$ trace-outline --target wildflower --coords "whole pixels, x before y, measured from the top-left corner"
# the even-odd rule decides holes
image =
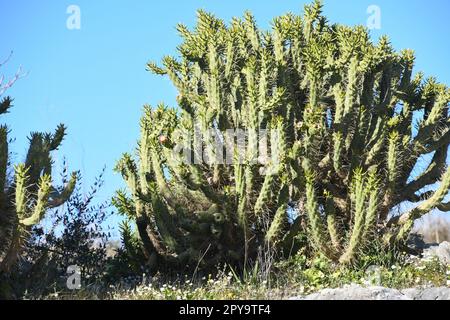
[[[422,265],[416,268],[419,270],[423,270],[426,269],[426,266]]]

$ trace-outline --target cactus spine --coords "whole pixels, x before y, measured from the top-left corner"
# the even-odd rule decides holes
[[[375,237],[387,239],[387,243],[404,241],[415,219],[434,209],[450,211],[450,204],[442,202],[448,190],[450,175],[446,165],[446,156],[450,139],[450,123],[448,117],[450,89],[431,78],[424,81],[421,72],[413,77],[414,53],[409,50],[396,53],[385,36],[375,45],[365,28],[329,24],[323,15],[321,1],[306,6],[304,17],[288,14],[274,19],[272,32],[260,32],[251,14],[246,13],[243,19],[232,19],[231,26],[203,11],[198,12],[198,23],[193,31],[180,24],[178,29],[184,41],[179,48],[180,58],[164,57],[161,66],[149,62],[148,69],[155,74],[168,76],[178,90],[178,110],[160,106],[155,109],[145,108],[137,158],[126,154],[116,167],[128,183],[130,193],[119,191],[114,201],[122,213],[135,220],[149,260],[182,265],[197,263],[201,256],[204,264],[241,260],[251,256],[264,241],[272,242],[280,250],[306,223],[309,239],[316,249],[332,259],[344,263],[352,262],[365,244]],[[220,141],[219,148],[207,147],[206,159],[214,158],[228,141],[226,129],[242,129],[248,133],[262,129],[271,127],[269,142],[276,160],[255,161],[254,149],[249,148],[257,142],[250,133],[238,142],[243,148],[230,154],[233,164],[208,163],[194,146],[186,154],[197,161],[186,163],[173,147],[197,129],[207,142]],[[424,172],[415,177],[413,171],[421,155],[433,153],[433,159]],[[392,209],[405,201],[418,204],[416,208],[398,217],[391,217]],[[442,180],[436,192],[420,192],[423,188]],[[411,129],[416,119],[420,119],[417,131]],[[291,212],[296,221],[288,223]]]
[[[10,173],[9,145],[10,141],[8,135],[9,129],[3,124],[0,128],[0,247],[0,273],[9,272],[16,262],[21,253],[31,227],[39,223],[47,210],[61,205],[69,198],[75,186],[76,180],[76,173],[64,188],[53,187],[51,180],[51,170],[52,163],[50,154],[60,146],[65,134],[65,127],[60,125],[53,134],[31,133],[30,144],[25,163],[17,164],[11,178]],[[0,101],[0,115],[6,114],[12,105],[12,100],[7,96]]]

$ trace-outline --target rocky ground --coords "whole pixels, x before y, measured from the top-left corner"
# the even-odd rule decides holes
[[[309,295],[294,297],[290,300],[450,300],[450,282],[447,287],[431,288],[413,288],[400,290],[375,286],[363,286],[354,284],[335,289],[325,289]],[[428,259],[436,257],[443,263],[450,264],[450,242],[442,242],[444,243],[427,245],[423,249],[422,259]]]
[[[325,289],[316,293],[305,296],[295,297],[290,300],[450,300],[450,287],[430,288],[416,288],[399,290],[381,287],[365,287],[358,285],[349,285],[342,288],[334,289]]]
[[[437,257],[442,263],[450,265],[450,242],[442,242],[441,244],[437,245],[431,245],[427,248],[424,249],[423,254],[423,258],[425,259],[433,257]]]

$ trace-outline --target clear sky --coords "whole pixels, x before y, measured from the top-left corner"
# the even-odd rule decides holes
[[[68,135],[61,150],[56,154],[56,165],[60,164],[63,156],[67,157],[71,169],[80,169],[88,183],[106,166],[106,185],[101,194],[102,200],[110,197],[116,189],[124,186],[120,177],[112,172],[115,163],[123,152],[132,151],[135,146],[139,131],[138,122],[144,102],[154,105],[162,101],[174,106],[176,92],[167,79],[154,76],[144,70],[147,60],[159,60],[164,54],[175,54],[175,49],[180,40],[175,29],[177,23],[182,22],[190,26],[194,25],[197,9],[203,8],[228,21],[234,16],[241,16],[246,9],[252,11],[261,27],[268,29],[272,17],[288,12],[301,13],[307,1],[291,0],[274,1],[254,0],[208,0],[159,1],[143,0],[38,0],[0,0],[0,60],[14,50],[14,55],[3,71],[11,77],[20,65],[29,73],[26,78],[22,79],[7,93],[15,99],[15,107],[6,119],[16,140],[13,148],[16,153],[17,161],[23,159],[27,145],[27,137],[30,131],[52,131],[60,121],[68,126]],[[450,0],[325,0],[325,13],[331,21],[346,24],[365,24],[369,16],[366,9],[371,5],[377,5],[381,10],[381,30],[372,30],[374,39],[383,34],[389,34],[396,49],[409,48],[415,49],[417,54],[417,69],[450,85]],[[68,5],[78,5],[81,11],[81,30],[69,30],[66,26]]]

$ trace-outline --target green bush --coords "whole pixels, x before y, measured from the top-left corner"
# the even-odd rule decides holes
[[[26,291],[29,296],[39,297],[44,296],[52,292],[63,292],[68,290],[67,285],[68,275],[67,271],[70,266],[76,266],[80,269],[82,285],[85,288],[96,286],[103,287],[109,264],[113,258],[108,256],[107,247],[111,238],[110,229],[107,225],[110,215],[108,202],[97,204],[95,198],[98,192],[103,185],[103,171],[86,193],[82,192],[81,181],[81,175],[78,175],[78,182],[73,193],[68,200],[63,208],[59,208],[47,214],[45,220],[33,228],[31,232],[31,237],[28,243],[24,261],[20,265],[15,276],[15,282],[22,285],[22,292]],[[65,169],[62,174],[62,180],[67,182],[67,174]]]

